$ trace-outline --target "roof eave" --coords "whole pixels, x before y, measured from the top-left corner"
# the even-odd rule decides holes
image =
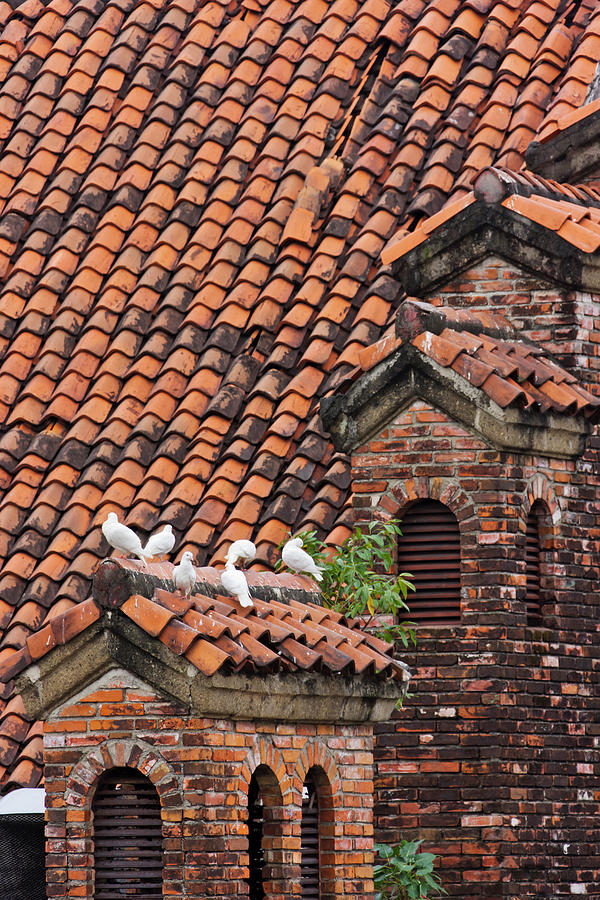
[[[402,667],[402,681],[308,672],[277,674],[214,674],[207,677],[183,658],[179,657],[117,611],[108,610],[102,618],[66,644],[55,648],[35,664],[29,666],[16,678],[16,688],[21,693],[27,714],[35,718],[45,719],[76,695],[113,669],[125,669],[152,687],[158,695],[179,705],[184,712],[200,716],[249,720],[268,720],[298,722],[374,722],[388,719],[399,697],[405,695],[410,677],[407,667]]]
[[[537,224],[501,205],[476,200],[429,235],[427,239],[392,263],[392,271],[407,294],[419,297],[425,297],[442,288],[464,271],[491,254],[512,263],[542,279],[568,289],[580,289],[600,293],[600,255],[583,253],[552,231]]]
[[[324,399],[321,404],[321,418],[337,450],[350,453],[379,433],[415,399],[421,399],[439,409],[498,449],[536,453],[545,457],[572,458],[582,455],[592,426],[584,416],[560,415],[512,407],[502,408],[483,391],[471,384],[451,369],[444,368],[407,343],[357,380],[345,394]]]

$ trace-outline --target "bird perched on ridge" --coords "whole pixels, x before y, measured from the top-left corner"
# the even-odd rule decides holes
[[[196,582],[196,573],[192,563],[193,555],[191,551],[185,551],[182,556],[180,563],[173,568],[173,579],[178,590],[183,593],[187,600]]]
[[[225,568],[221,574],[221,584],[225,590],[236,597],[242,607],[248,607],[253,606],[253,602],[249,592],[247,581],[244,573],[234,567],[231,562],[227,562]]]
[[[143,551],[146,556],[151,557],[162,557],[170,553],[174,546],[175,542],[175,536],[172,532],[172,526],[168,523],[162,531],[154,534],[150,537],[145,546]]]
[[[225,560],[235,566],[241,560],[242,566],[252,561],[256,556],[256,546],[252,541],[245,539],[241,539],[233,542],[230,546],[225,558]]]
[[[102,526],[102,532],[109,545],[127,557],[136,556],[141,560],[147,569],[147,563],[145,557],[145,552],[142,547],[140,539],[130,528],[119,522],[116,513],[110,512]]]
[[[307,574],[311,575],[318,581],[322,581],[322,568],[318,566],[310,555],[302,549],[303,543],[301,538],[297,537],[288,541],[284,546],[282,550],[282,559],[285,565],[291,570],[300,574]]]

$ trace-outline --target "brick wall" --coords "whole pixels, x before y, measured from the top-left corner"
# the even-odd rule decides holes
[[[247,896],[248,856],[247,819],[248,788],[252,774],[259,767],[267,795],[279,798],[266,838],[267,895],[273,899],[299,895],[300,834],[302,789],[308,770],[316,771],[324,809],[321,866],[325,900],[337,895],[355,899],[372,897],[373,785],[372,726],[297,725],[219,720],[186,716],[125,673],[114,673],[53,715],[44,728],[44,750],[47,799],[47,878],[49,898],[93,898],[93,832],[91,808],[95,786],[103,770],[120,765],[136,767],[152,781],[160,797],[163,828],[164,896],[182,897]]]
[[[459,276],[435,296],[427,297],[427,301],[436,305],[446,305],[455,308],[485,309],[503,313],[519,333],[550,351],[560,363],[575,374],[593,391],[598,392],[598,373],[600,366],[598,347],[600,340],[600,298],[582,292],[563,290],[514,268],[499,258],[491,257]]]
[[[391,723],[376,726],[376,834],[390,841],[401,836],[425,838],[428,848],[441,855],[441,875],[449,895],[467,900],[507,897],[532,898],[600,894],[600,841],[597,830],[600,807],[599,735],[597,688],[598,658],[597,625],[598,543],[600,536],[598,437],[581,460],[565,461],[497,451],[432,407],[417,401],[379,435],[353,454],[353,495],[357,518],[366,521],[377,515],[400,515],[410,502],[428,497],[442,501],[456,513],[461,533],[463,619],[461,625],[420,632],[417,652],[400,654],[416,671],[411,698]],[[526,627],[524,546],[526,515],[535,499],[543,500],[548,510],[548,546],[543,587],[544,628]]]

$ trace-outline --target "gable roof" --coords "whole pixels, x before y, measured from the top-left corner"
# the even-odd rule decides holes
[[[439,307],[407,298],[398,309],[396,330],[360,353],[359,366],[336,395],[322,400],[322,417],[338,449],[353,450],[383,428],[415,398],[422,398],[480,434],[493,446],[521,451],[529,449],[545,455],[564,457],[578,455],[583,451],[591,423],[600,419],[600,400],[579,384],[576,378],[554,362],[543,349],[519,337],[502,315]]]
[[[476,177],[473,191],[446,206],[436,214],[418,225],[410,234],[403,233],[391,240],[381,254],[382,263],[391,266],[405,291],[421,296],[443,286],[461,271],[488,255],[498,255],[543,279],[570,289],[578,288],[600,293],[600,195],[595,189],[584,186],[559,185],[547,180],[514,176],[504,170],[489,167]]]
[[[234,673],[326,672],[332,674],[375,676],[403,680],[407,667],[387,655],[393,646],[363,630],[359,621],[345,619],[342,614],[311,602],[317,596],[307,577],[264,573],[249,573],[248,579],[253,599],[253,606],[242,608],[236,599],[221,593],[219,572],[211,567],[198,570],[196,588],[188,599],[174,589],[172,563],[149,564],[147,572],[132,560],[111,560],[100,564],[95,577],[92,596],[58,616],[30,636],[22,649],[5,656],[0,665],[0,680],[7,683],[33,663],[37,663],[58,647],[65,646],[102,619],[105,612],[112,613],[104,627],[112,628],[116,616],[124,617],[208,677],[219,671]]]
[[[600,99],[596,99],[562,117],[552,126],[543,130],[538,139],[531,143],[526,154],[527,164],[534,170],[550,177],[569,181],[586,177],[597,178],[600,173],[600,152],[598,148],[598,137],[600,130]]]
[[[19,751],[19,733],[35,731],[35,740],[41,743],[41,722],[35,721],[78,693],[111,668],[125,668],[152,684],[158,692],[198,711],[198,704],[205,704],[203,712],[252,718],[256,714],[280,720],[322,717],[322,722],[334,715],[365,721],[379,714],[376,701],[383,700],[386,714],[409,683],[408,667],[389,656],[392,646],[363,630],[360,623],[310,601],[317,596],[310,579],[301,576],[248,573],[254,606],[243,609],[233,597],[221,595],[219,572],[211,568],[198,569],[195,592],[187,599],[174,589],[172,563],[151,563],[147,570],[132,560],[107,560],[100,565],[95,576],[92,595],[31,634],[22,649],[4,654],[0,663],[0,679],[12,689],[16,678],[18,703],[14,703],[0,735],[0,752],[6,756]],[[41,758],[32,755],[32,738],[21,748],[19,768],[6,785],[36,785],[42,776]],[[302,694],[321,695],[316,676],[345,676],[324,696],[319,696],[320,711]],[[294,699],[287,697],[285,683],[279,693],[267,677],[274,673],[287,680]],[[215,696],[206,707],[210,686],[203,677],[227,676],[214,682]],[[251,705],[255,693],[273,694],[272,704],[263,698],[255,709]],[[384,687],[387,680],[397,681],[397,687]],[[342,709],[335,699],[344,694]],[[309,684],[305,684],[304,675],[313,676]],[[255,674],[261,683],[252,685]],[[244,675],[241,683],[233,676]]]
[[[91,573],[106,551],[99,525],[111,509],[144,535],[169,520],[177,535],[176,553],[190,548],[199,564],[219,562],[232,538],[253,537],[262,559],[273,561],[276,545],[288,529],[311,526],[338,543],[350,533],[348,458],[335,452],[317,417],[319,400],[341,383],[367,348],[393,323],[400,295],[378,255],[390,238],[469,191],[473,176],[489,163],[519,169],[527,146],[545,123],[580,107],[595,73],[599,18],[594,0],[534,2],[388,0],[218,0],[51,2],[29,0],[16,9],[0,3],[0,274],[4,282],[0,303],[0,625],[2,650],[20,649],[33,631],[89,596]],[[0,759],[9,779],[22,762],[18,752]]]

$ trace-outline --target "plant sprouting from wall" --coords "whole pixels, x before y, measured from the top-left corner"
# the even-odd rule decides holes
[[[401,533],[399,522],[394,520],[372,522],[365,528],[357,527],[341,546],[332,550],[321,541],[314,530],[301,532],[297,536],[302,538],[303,548],[322,568],[322,580],[319,584],[324,605],[341,612],[348,618],[365,616],[365,626],[375,625],[380,636],[387,641],[399,640],[407,647],[409,639],[415,644],[415,634],[411,623],[380,625],[378,621],[381,617],[401,617],[408,607],[406,602],[409,590],[414,590],[410,573],[391,574],[396,543]]]
[[[375,843],[374,849],[383,863],[374,865],[375,900],[424,900],[447,893],[441,886],[439,877],[433,871],[435,854],[420,851],[421,840],[411,841],[402,840],[397,846]]]

